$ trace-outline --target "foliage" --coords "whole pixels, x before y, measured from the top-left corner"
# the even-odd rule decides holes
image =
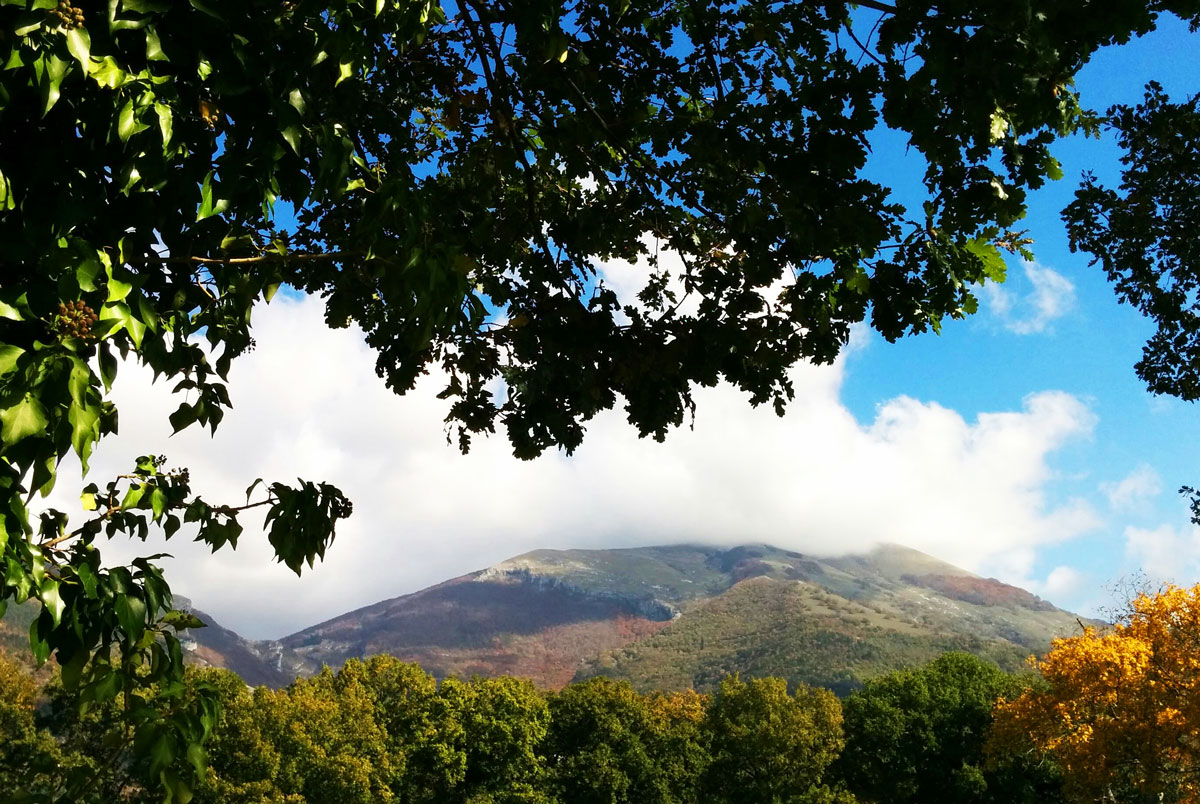
[[[907,608],[912,587],[902,582],[893,586],[859,587],[863,600],[851,600],[817,586],[825,581],[818,576],[812,583],[758,578],[746,580],[719,596],[690,609],[659,633],[591,660],[581,667],[577,679],[597,675],[629,680],[638,691],[693,688],[712,692],[727,673],[783,677],[790,683],[823,686],[845,696],[874,676],[929,661],[945,650],[960,650],[980,655],[1013,670],[1020,668],[1030,648],[1008,641],[1005,636],[1048,648],[1051,629],[1064,630],[1073,620],[1063,612],[1032,612],[1024,608],[980,607],[961,604],[951,612],[970,614],[957,620],[952,615],[917,623],[912,620],[929,612],[929,605]]]
[[[1015,757],[998,767],[985,768],[984,743],[996,699],[1017,697],[1029,684],[1028,678],[1007,674],[994,665],[968,654],[947,653],[918,669],[894,672],[870,681],[842,702],[847,745],[837,761],[837,773],[860,800],[901,804],[967,804],[989,802],[1012,804],[1056,801],[1058,784],[1053,767],[1021,762]]]
[[[546,749],[558,800],[583,804],[606,804],[619,801],[674,804],[696,800],[698,778],[708,758],[699,726],[704,701],[696,697],[655,697],[650,704],[627,683],[596,679],[571,685],[550,698],[552,721]]]
[[[1147,85],[1144,101],[1134,106],[1122,104],[1110,108],[1104,124],[1114,131],[1125,154],[1119,191],[1103,187],[1089,173],[1074,200],[1063,212],[1072,249],[1085,251],[1103,268],[1121,301],[1131,305],[1154,322],[1156,330],[1146,344],[1135,371],[1154,394],[1169,394],[1192,402],[1200,398],[1200,264],[1189,229],[1193,226],[1200,208],[1200,95],[1173,103],[1157,82]],[[1200,494],[1186,485],[1180,490],[1189,500],[1192,521],[1200,526]],[[1191,18],[1194,30],[1200,17]]]
[[[1120,300],[1133,306],[1158,326],[1135,369],[1152,392],[1194,401],[1200,396],[1200,266],[1188,228],[1194,224],[1200,203],[1200,96],[1173,104],[1158,83],[1149,84],[1142,104],[1112,106],[1104,122],[1116,133],[1118,142],[1125,151],[1120,191],[1104,188],[1090,174],[1064,213],[1072,248],[1087,252],[1104,269]]]
[[[1121,621],[1105,634],[1089,628],[1080,636],[1056,640],[1050,653],[1035,666],[1046,683],[998,706],[992,742],[993,750],[1004,755],[1033,750],[1048,753],[1062,768],[1066,791],[1072,801],[1193,801],[1200,792],[1200,585],[1189,590],[1170,586],[1155,594],[1142,594],[1133,600]]]
[[[726,381],[781,411],[794,392],[787,371],[799,359],[829,363],[861,320],[891,340],[975,311],[974,284],[1003,278],[1002,249],[1021,250],[1025,192],[1060,174],[1049,143],[1089,122],[1070,87],[1071,77],[1097,47],[1150,30],[1160,9],[1195,13],[1195,3],[1121,0],[1099,15],[1072,2],[885,4],[873,51],[859,45],[848,3],[677,2],[673,0],[485,5],[385,0],[109,0],[0,0],[0,451],[0,602],[37,600],[43,607],[29,638],[38,661],[54,656],[83,704],[123,700],[138,752],[170,798],[189,800],[220,696],[198,688],[186,707],[177,629],[197,625],[172,607],[171,592],[149,558],[118,568],[102,564],[97,538],[188,528],[215,548],[238,542],[242,512],[261,506],[278,559],[297,571],[321,557],[350,505],[336,488],[317,482],[252,484],[245,505],[215,504],[192,495],[188,473],[145,455],[129,475],[83,489],[84,524],[51,510],[32,520],[27,501],[53,487],[59,463],[72,451],[83,464],[119,421],[110,395],[122,358],[140,361],[186,394],[170,423],[215,428],[231,402],[224,382],[232,361],[252,347],[250,311],[284,282],[326,297],[330,324],[359,323],[379,353],[378,372],[399,392],[435,366],[445,375],[450,422],[465,450],[472,434],[504,427],[518,457],[579,445],[588,419],[622,401],[634,427],[660,438],[692,409],[692,387]],[[863,178],[868,134],[880,120],[904,134],[925,164],[926,204],[912,212],[888,199],[891,188]],[[596,281],[596,261],[638,258],[649,280],[635,305]],[[673,276],[658,258],[661,247],[677,254],[684,267]],[[284,207],[299,210],[297,226],[282,230]]]
[[[830,691],[802,686],[789,696],[785,680],[774,678],[754,679],[746,682],[734,675],[723,680],[706,714],[705,729],[712,743],[712,757],[703,785],[707,799],[735,804],[821,804],[851,800],[847,795],[833,791],[821,783],[823,775],[843,746],[841,706]]]
[[[49,734],[38,727],[35,717],[35,708],[38,692],[36,681],[19,665],[0,654],[0,792],[23,789],[36,796],[45,796],[57,790],[65,777],[74,777],[76,769],[82,764],[80,757],[67,754]]]

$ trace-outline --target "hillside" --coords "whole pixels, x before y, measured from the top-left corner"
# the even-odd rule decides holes
[[[773,675],[847,691],[874,674],[924,661],[948,649],[966,650],[1016,670],[1030,654],[1046,650],[1052,637],[1078,631],[1077,618],[1021,589],[978,576],[904,547],[882,546],[866,555],[822,559],[761,545],[723,548],[684,545],[610,550],[537,550],[414,593],[349,612],[276,641],[249,641],[192,608],[209,627],[186,632],[183,644],[192,663],[231,669],[252,685],[280,686],[351,658],[386,653],[418,663],[438,677],[517,675],[554,690],[575,679],[599,675],[628,679],[640,690],[712,687],[724,674]],[[25,653],[32,606],[12,607],[0,624],[0,647]],[[191,602],[179,597],[177,605],[191,609]]]
[[[279,648],[273,643],[246,640],[235,632],[220,625],[209,615],[195,608],[187,598],[176,595],[175,606],[190,611],[207,624],[204,628],[186,630],[179,635],[188,662],[200,666],[213,666],[232,670],[249,684],[281,687],[294,680],[295,675],[289,675],[279,661]],[[28,637],[29,627],[38,610],[35,604],[28,603],[18,606],[9,606],[4,617],[0,619],[0,652],[31,662]]]
[[[641,689],[708,688],[727,672],[781,676],[846,691],[876,673],[923,661],[947,649],[961,649],[985,656],[1010,669],[1018,667],[1029,654],[1046,650],[1052,637],[1079,630],[1075,617],[1016,587],[980,577],[910,549],[887,545],[865,555],[823,560],[758,544],[730,549],[687,545],[607,550],[534,551],[416,593],[375,604],[314,626],[281,640],[283,668],[303,675],[355,656],[388,653],[421,664],[436,675],[509,674],[531,677],[537,684],[556,689],[571,680],[600,674],[628,679]]]

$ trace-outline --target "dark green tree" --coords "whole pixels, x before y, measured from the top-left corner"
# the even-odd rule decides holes
[[[843,746],[841,705],[830,691],[800,685],[792,695],[788,692],[786,680],[775,678],[754,679],[747,682],[733,675],[724,679],[708,707],[705,724],[712,756],[703,784],[703,800],[735,804],[831,804],[854,801],[851,796],[829,785],[826,772]]]
[[[1191,232],[1200,221],[1200,95],[1173,103],[1158,83],[1150,83],[1142,103],[1110,107],[1104,122],[1124,150],[1122,179],[1118,190],[1101,186],[1092,174],[1087,175],[1073,202],[1063,211],[1072,249],[1087,252],[1105,272],[1121,302],[1129,304],[1151,320],[1156,328],[1134,369],[1152,393],[1172,395],[1188,401],[1200,400],[1200,255]],[[1180,490],[1189,498],[1193,522],[1200,525],[1200,492],[1186,486]]]
[[[676,801],[664,775],[660,773],[652,739],[652,714],[645,700],[628,683],[596,678],[570,685],[550,698],[551,725],[546,748],[554,787],[559,801],[583,804],[621,804],[639,802],[662,804]]]
[[[1016,697],[1024,691],[1032,679],[1008,674],[988,662],[965,653],[947,653],[919,669],[894,672],[870,681],[843,701],[845,747],[835,766],[835,772],[861,801],[883,804],[1011,804],[1059,801],[1060,782],[1053,765],[1019,757],[1000,757],[993,768],[985,767],[984,745],[997,699]]]

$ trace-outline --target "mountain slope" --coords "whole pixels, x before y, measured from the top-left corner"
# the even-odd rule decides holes
[[[188,663],[200,666],[211,666],[232,670],[251,686],[282,687],[296,678],[280,661],[281,651],[277,643],[251,641],[220,625],[209,615],[193,607],[191,601],[184,597],[175,595],[175,607],[190,611],[207,624],[204,628],[185,630],[178,635]],[[28,602],[21,605],[9,606],[4,617],[0,619],[0,653],[5,653],[23,662],[32,663],[28,637],[29,627],[39,610],[36,603]]]
[[[522,675],[545,687],[558,688],[572,679],[600,674],[629,679],[641,689],[709,688],[726,672],[781,676],[846,691],[873,674],[923,661],[947,649],[965,649],[1015,669],[1029,654],[1046,650],[1052,637],[1077,631],[1076,617],[1018,588],[975,575],[908,548],[885,545],[866,555],[823,560],[758,544],[726,549],[686,545],[608,550],[538,550],[424,590],[345,614],[281,640],[284,667],[303,674],[354,657],[386,652],[419,663],[436,675]]]

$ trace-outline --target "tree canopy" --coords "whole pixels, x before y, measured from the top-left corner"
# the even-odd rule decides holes
[[[1065,793],[1070,801],[1194,801],[1200,792],[1200,585],[1190,589],[1168,586],[1156,593],[1138,594],[1111,632],[1102,633],[1088,627],[1080,636],[1055,640],[1048,655],[1035,665],[1046,684],[1002,703],[996,709],[996,724],[989,742],[997,754],[1015,754],[1034,749],[1055,758],[1063,772]]]
[[[865,321],[890,340],[975,311],[974,285],[1004,278],[1003,251],[1022,251],[1026,193],[1062,174],[1049,148],[1056,138],[1099,122],[1081,107],[1070,79],[1096,49],[1150,31],[1163,11],[1196,19],[1195,0],[1109,3],[1103,13],[1071,1],[862,4],[880,17],[874,38],[865,34],[863,12],[844,2],[633,0],[576,3],[214,0],[0,0],[0,549],[4,568],[0,600],[41,600],[30,641],[37,658],[57,657],[66,685],[97,704],[125,693],[141,750],[172,794],[184,797],[213,724],[215,693],[180,709],[181,653],[174,631],[197,623],[172,608],[169,588],[150,559],[110,568],[99,558],[98,537],[187,529],[215,548],[237,544],[245,510],[262,508],[275,554],[297,572],[321,557],[351,505],[337,489],[316,481],[252,483],[246,501],[215,503],[193,495],[187,468],[170,468],[163,456],[141,456],[129,475],[84,487],[82,525],[57,510],[30,515],[30,497],[53,488],[59,463],[72,451],[83,462],[119,422],[110,394],[123,359],[139,360],[185,395],[171,425],[217,427],[231,400],[224,380],[233,361],[252,347],[250,312],[283,283],[325,297],[330,325],[359,324],[378,353],[378,372],[400,393],[435,367],[446,376],[447,426],[465,450],[474,434],[503,429],[519,458],[579,446],[588,419],[619,403],[638,432],[660,438],[688,417],[693,387],[726,381],[781,412],[793,393],[786,371],[797,361],[831,362],[856,323]],[[902,133],[925,166],[922,207],[908,210],[865,172],[870,132],[882,125]],[[616,258],[644,264],[647,284],[636,299],[621,299],[599,279],[597,264]]]

